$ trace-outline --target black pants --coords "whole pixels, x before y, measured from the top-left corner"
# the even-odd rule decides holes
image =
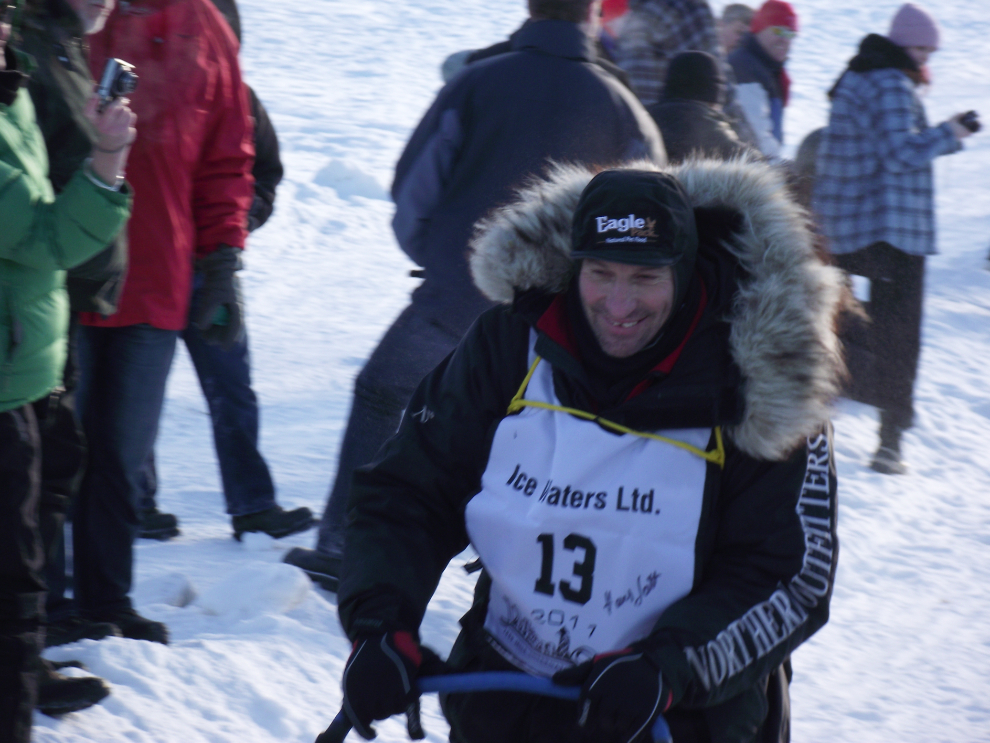
[[[36,697],[36,662],[41,650],[40,624],[43,616],[45,585],[42,577],[43,551],[38,525],[38,514],[41,495],[41,448],[38,427],[33,407],[27,405],[0,414],[0,743],[25,743],[30,740],[31,716]]]
[[[34,403],[42,449],[41,496],[39,515],[39,525],[45,557],[44,577],[48,590],[46,615],[49,622],[57,622],[75,613],[76,609],[73,601],[65,595],[69,585],[69,577],[66,573],[66,546],[64,538],[64,524],[71,520],[73,503],[80,485],[86,461],[86,444],[76,412],[75,392],[79,379],[78,356],[78,313],[71,313],[68,337],[68,352],[63,373],[63,389]]]
[[[73,391],[60,391],[34,404],[39,429],[42,452],[41,494],[39,516],[39,526],[45,557],[44,578],[49,590],[46,612],[49,621],[58,621],[75,612],[74,603],[64,595],[67,587],[64,527],[70,517],[72,505],[82,477],[86,450],[84,439],[75,412],[75,400]]]
[[[851,274],[867,277],[871,282],[870,300],[864,304],[868,317],[867,322],[852,316],[844,318],[840,332],[846,349],[846,359],[851,378],[849,394],[852,398],[880,408],[882,424],[902,429],[909,428],[913,422],[913,390],[920,352],[925,257],[908,254],[882,241],[853,253],[834,256],[834,264]]]

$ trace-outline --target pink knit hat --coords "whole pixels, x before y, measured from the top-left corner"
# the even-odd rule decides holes
[[[911,3],[905,3],[898,11],[892,20],[888,36],[891,41],[902,47],[924,47],[939,48],[939,29],[936,20],[924,10]]]

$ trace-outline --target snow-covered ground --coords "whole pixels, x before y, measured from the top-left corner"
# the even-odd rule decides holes
[[[273,470],[281,504],[322,510],[356,372],[415,284],[389,229],[392,207],[387,196],[392,168],[409,134],[440,86],[439,64],[450,51],[487,45],[505,37],[524,17],[524,1],[445,0],[241,0],[246,76],[268,108],[281,139],[286,175],[271,222],[251,238],[245,280],[256,386],[262,404],[262,449]],[[985,446],[990,434],[990,277],[984,266],[990,242],[990,135],[989,131],[968,139],[966,152],[937,161],[941,255],[929,260],[924,347],[917,390],[918,424],[906,437],[907,477],[881,477],[865,467],[875,444],[876,414],[869,407],[843,402],[834,417],[839,468],[841,557],[830,623],[795,654],[792,690],[794,741],[990,742],[990,477]],[[335,599],[278,561],[289,546],[313,546],[314,531],[279,541],[256,535],[235,543],[224,511],[205,406],[184,351],[173,368],[157,451],[161,481],[160,506],[181,518],[182,537],[166,543],[139,542],[135,603],[143,614],[168,623],[174,641],[168,646],[125,640],[87,641],[47,652],[54,659],[78,658],[113,685],[113,694],[94,708],[57,720],[35,715],[37,742],[311,742],[339,709],[339,677],[349,648],[337,624]],[[785,128],[791,148],[827,119],[826,91],[867,31],[883,32],[899,1],[807,0],[796,2],[802,25],[789,65],[794,88]],[[934,83],[925,100],[933,122],[974,107],[990,117],[990,13],[984,0],[945,0],[930,4],[943,25],[943,48],[933,59]],[[423,627],[426,642],[446,653],[474,582],[460,570],[461,558],[448,570]],[[423,713],[429,741],[446,741],[446,726],[431,699]],[[397,719],[378,726],[383,741],[405,741],[404,726]]]

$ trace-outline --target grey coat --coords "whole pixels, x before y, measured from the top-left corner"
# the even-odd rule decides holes
[[[936,254],[932,161],[938,156],[955,152],[962,148],[947,123],[929,128],[923,106],[908,75],[897,69],[887,68],[860,72],[847,71],[835,88],[830,118],[818,152],[813,204],[832,253],[845,255],[882,240],[910,255]]]

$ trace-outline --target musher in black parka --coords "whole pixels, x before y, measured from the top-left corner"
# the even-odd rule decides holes
[[[471,267],[478,287],[499,306],[481,315],[455,350],[417,387],[400,427],[371,465],[355,473],[339,596],[340,620],[355,648],[344,671],[344,709],[355,728],[367,736],[371,722],[405,710],[413,698],[400,679],[436,671],[417,634],[426,608],[448,562],[471,543],[483,569],[446,666],[458,671],[518,670],[581,687],[577,703],[503,692],[448,695],[441,700],[454,743],[646,741],[656,715],[664,714],[678,743],[787,740],[789,721],[787,686],[790,654],[826,622],[836,563],[836,479],[828,412],[843,370],[832,321],[841,289],[840,273],[816,258],[803,211],[787,196],[779,175],[763,163],[699,161],[662,171],[648,162],[598,173],[580,166],[561,167],[476,227]]]

